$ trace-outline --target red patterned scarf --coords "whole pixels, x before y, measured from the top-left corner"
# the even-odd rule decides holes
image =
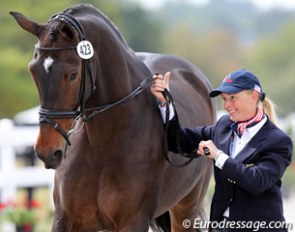
[[[246,128],[248,128],[255,125],[261,121],[264,117],[264,113],[262,109],[258,109],[258,110],[255,116],[249,120],[242,122],[233,123],[232,128],[239,136],[243,136],[242,135]]]

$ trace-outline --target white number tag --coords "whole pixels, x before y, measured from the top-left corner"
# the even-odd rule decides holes
[[[76,49],[77,49],[77,52],[79,56],[83,59],[90,59],[94,54],[94,50],[92,45],[91,42],[87,41],[88,40],[84,40],[79,42]]]

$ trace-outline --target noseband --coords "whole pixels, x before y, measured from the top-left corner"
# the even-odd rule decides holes
[[[154,75],[150,75],[147,79],[143,80],[135,90],[125,97],[113,103],[101,106],[89,108],[84,109],[84,100],[86,80],[86,68],[90,74],[91,88],[91,95],[95,92],[96,88],[91,59],[82,59],[82,75],[79,93],[78,101],[74,109],[71,110],[67,109],[48,109],[41,107],[39,110],[40,120],[39,118],[40,123],[46,123],[50,125],[62,135],[66,141],[68,145],[71,145],[70,138],[69,140],[70,132],[65,131],[54,119],[62,119],[73,118],[76,120],[82,116],[84,121],[88,121],[98,114],[99,114],[111,108],[120,104],[125,103],[131,100],[138,95],[145,89],[150,86]],[[69,25],[78,33],[80,41],[86,41],[86,36],[82,26],[74,17],[68,14],[64,13],[60,13],[51,17],[51,19],[57,19],[65,22]],[[61,47],[41,47],[37,45],[34,47],[39,50],[52,51],[61,51],[66,50],[77,49],[77,46]]]

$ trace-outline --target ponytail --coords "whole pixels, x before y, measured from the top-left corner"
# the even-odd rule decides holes
[[[268,117],[273,124],[277,124],[277,120],[276,109],[275,111],[276,107],[276,106],[269,98],[265,97],[265,98],[261,100],[263,101],[259,101],[259,105],[257,106],[261,107],[264,112]]]

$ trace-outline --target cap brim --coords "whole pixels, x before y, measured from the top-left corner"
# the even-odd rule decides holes
[[[219,88],[215,89],[209,93],[210,98],[215,97],[221,94],[221,93],[232,94],[237,93],[243,90],[242,88],[233,86],[220,86]]]

